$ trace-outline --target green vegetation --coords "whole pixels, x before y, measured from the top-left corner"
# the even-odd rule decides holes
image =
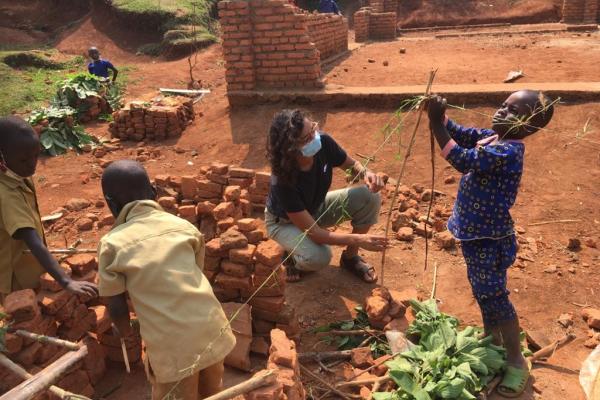
[[[38,52],[37,51],[21,52],[0,52],[0,88],[0,116],[10,115],[14,112],[23,113],[42,106],[55,94],[57,84],[64,79],[66,75],[85,68],[85,60],[81,57],[75,57],[69,60],[58,62],[47,56],[42,57],[39,53],[48,54],[54,54],[50,51]],[[16,60],[23,62],[18,67],[12,68],[8,63],[15,65]],[[18,54],[29,54],[24,56]],[[47,65],[41,68],[40,65]]]
[[[44,152],[52,156],[62,154],[71,149],[82,150],[84,146],[94,143],[93,138],[85,133],[84,127],[76,123],[76,110],[69,107],[63,107],[59,108],[53,106],[41,109],[32,113],[27,121],[34,126],[38,125],[40,132],[40,141]]]

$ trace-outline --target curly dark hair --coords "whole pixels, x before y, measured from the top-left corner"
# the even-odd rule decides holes
[[[285,184],[295,184],[299,168],[296,156],[300,153],[300,140],[304,126],[305,114],[299,110],[284,109],[276,114],[273,119],[271,124],[267,141],[267,158],[270,163],[272,172],[277,178],[281,182]]]

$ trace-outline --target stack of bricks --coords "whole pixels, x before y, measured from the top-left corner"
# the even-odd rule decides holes
[[[228,84],[228,91],[249,90],[275,88],[320,88],[324,86],[321,76],[321,57],[327,57],[347,49],[347,24],[343,17],[309,14],[283,0],[225,0],[219,2],[219,16],[223,34],[223,51],[226,64],[226,80]]]
[[[167,138],[179,137],[188,124],[194,119],[193,100],[182,97],[166,98],[157,102],[149,103],[138,101],[133,101],[128,104],[122,109],[113,113],[113,122],[110,123],[109,130],[113,138],[118,138],[122,140],[131,140],[136,141],[151,140],[163,140]]]
[[[298,356],[295,343],[286,336],[285,332],[279,329],[275,329],[270,332],[271,345],[269,351],[269,357],[267,368],[269,370],[275,371],[276,378],[275,382],[267,386],[263,386],[244,395],[245,400],[300,400],[306,398],[306,393],[301,381]],[[264,374],[266,371],[258,371],[257,375]]]
[[[104,335],[111,327],[110,320],[105,306],[100,304],[98,299],[91,300],[80,295],[74,295],[64,290],[47,273],[40,278],[40,288],[38,293],[30,289],[13,292],[7,296],[4,302],[5,312],[10,316],[13,328],[53,337],[57,337],[74,342],[81,342],[88,346],[88,355],[57,382],[58,386],[71,392],[91,397],[94,391],[94,387],[104,375],[106,368],[105,364],[106,350],[98,341],[98,337]],[[9,333],[6,336],[6,353],[14,361],[33,374],[48,366],[68,351],[63,348],[49,344],[44,344]],[[68,258],[61,266],[65,272],[76,280],[96,282],[97,261],[92,255],[75,255]],[[10,372],[0,367],[0,393],[10,390],[21,381]],[[48,399],[55,399],[54,395],[46,394]],[[139,341],[137,347],[141,353]]]
[[[397,13],[398,11],[398,0],[385,0],[384,3],[383,13],[384,12],[392,12]]]
[[[397,16],[395,12],[376,12],[370,7],[363,7],[354,14],[355,34],[355,40],[358,42],[363,42],[371,39],[390,40],[396,38],[397,24]]]
[[[311,40],[316,46],[320,53],[321,61],[338,54],[348,51],[348,26],[347,21],[343,16],[332,14],[327,14],[315,13],[307,15],[308,23],[308,30]]]
[[[78,113],[78,117],[79,121],[84,123],[89,121],[95,120],[102,114],[107,114],[112,112],[112,110],[106,99],[102,96],[94,95],[95,96],[90,96],[84,99],[77,99],[77,103],[74,108],[86,110]]]
[[[562,3],[562,22],[569,24],[595,24],[600,18],[600,8],[597,0],[564,0]]]

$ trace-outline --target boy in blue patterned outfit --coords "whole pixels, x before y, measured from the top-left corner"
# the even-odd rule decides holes
[[[448,223],[448,229],[460,241],[467,266],[468,278],[481,311],[484,325],[484,335],[492,335],[496,344],[503,343],[507,351],[507,366],[503,380],[498,389],[500,394],[507,397],[515,397],[522,393],[528,380],[530,366],[520,352],[518,316],[509,298],[507,287],[507,270],[516,259],[517,244],[511,216],[509,211],[515,202],[522,173],[525,147],[522,140],[547,125],[553,115],[553,106],[542,93],[526,90],[511,94],[494,115],[491,129],[464,128],[445,117],[446,101],[438,96],[429,99],[428,110],[431,128],[444,156],[450,164],[463,174],[452,214]]]

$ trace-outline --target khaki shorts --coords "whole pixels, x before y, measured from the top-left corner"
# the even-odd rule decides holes
[[[353,187],[328,192],[324,202],[313,216],[320,227],[331,227],[349,220],[354,228],[360,228],[372,226],[377,222],[381,205],[380,194],[371,192],[365,185],[358,185]],[[303,271],[317,271],[329,265],[332,255],[330,247],[326,245],[321,245],[314,242],[309,238],[305,236],[303,232],[288,220],[284,218],[277,217],[265,210],[265,220],[269,237],[276,241],[289,252],[293,252],[296,269]]]

